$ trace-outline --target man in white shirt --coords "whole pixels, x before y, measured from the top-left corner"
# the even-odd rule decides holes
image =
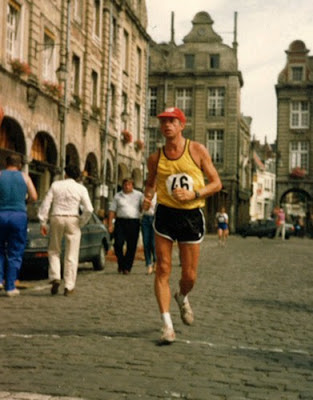
[[[110,233],[114,232],[114,248],[118,263],[118,272],[126,275],[129,274],[132,268],[137,246],[140,228],[141,200],[142,194],[140,191],[133,189],[133,182],[132,178],[124,178],[122,185],[122,190],[115,195],[109,209],[108,228]],[[126,241],[127,247],[126,253],[124,255],[123,248]],[[113,221],[115,218],[115,223],[113,228]]]
[[[93,209],[87,189],[83,185],[76,182],[81,174],[79,168],[74,165],[68,165],[65,169],[65,179],[53,182],[39,209],[38,216],[41,223],[41,235],[47,235],[47,222],[50,217],[50,234],[48,251],[49,263],[49,278],[52,285],[51,294],[56,296],[61,282],[61,267],[60,256],[63,235],[65,239],[64,279],[65,288],[64,295],[67,296],[73,293],[75,286],[78,266],[81,232],[80,228],[86,224],[90,218]],[[79,210],[81,204],[83,206],[81,216]]]

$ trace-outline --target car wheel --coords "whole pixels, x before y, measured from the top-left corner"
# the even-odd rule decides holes
[[[244,232],[241,234],[242,238],[246,238],[247,236],[246,232]]]
[[[103,246],[101,246],[99,252],[98,256],[92,261],[94,270],[102,270],[105,268],[106,258],[106,254],[105,250]]]

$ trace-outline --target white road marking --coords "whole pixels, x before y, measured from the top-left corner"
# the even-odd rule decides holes
[[[261,347],[240,345],[236,346],[227,345],[219,344],[215,344],[211,342],[198,340],[192,340],[176,339],[175,342],[190,345],[194,345],[207,346],[211,348],[217,349],[228,350],[239,350],[246,351],[263,352],[291,354],[306,355],[311,355],[312,353],[306,350],[300,349],[287,349],[272,347]],[[63,337],[61,335],[51,334],[20,334],[10,333],[8,334],[0,334],[0,339],[10,338],[10,337],[26,339],[39,338],[37,337],[59,339]],[[119,337],[117,336],[109,336],[105,335],[102,339],[109,340],[113,340]],[[83,338],[83,336],[71,335],[73,337],[79,338]],[[134,340],[142,340],[142,338],[131,338]]]

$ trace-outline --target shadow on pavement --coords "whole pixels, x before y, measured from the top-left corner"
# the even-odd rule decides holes
[[[311,305],[289,301],[272,300],[258,299],[244,299],[245,302],[251,304],[249,305],[253,305],[265,307],[272,309],[277,309],[289,311],[291,310],[293,311],[302,312],[313,313],[313,306]]]

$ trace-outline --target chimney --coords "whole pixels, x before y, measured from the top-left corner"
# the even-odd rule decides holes
[[[175,38],[174,23],[174,13],[172,10],[171,15],[171,39],[170,43],[175,44]]]
[[[236,57],[237,55],[237,50],[238,46],[237,37],[237,11],[235,11],[234,16],[234,32],[233,47],[235,51]]]

